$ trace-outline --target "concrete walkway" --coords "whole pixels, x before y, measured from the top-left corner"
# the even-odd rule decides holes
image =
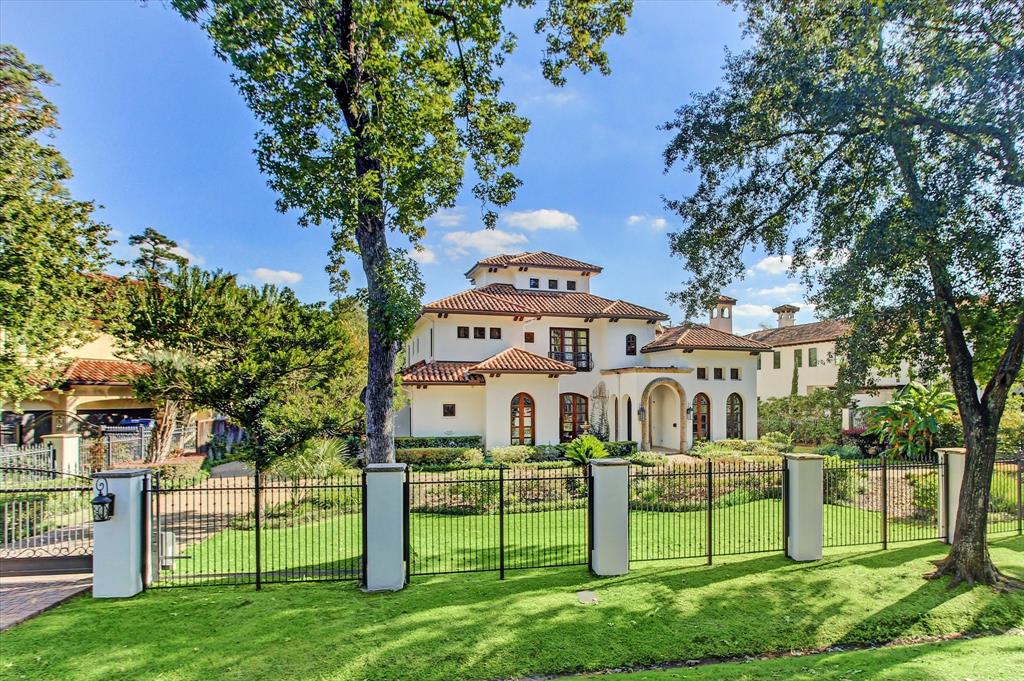
[[[10,628],[81,593],[91,590],[92,574],[71,574],[69,575],[44,575],[17,577],[0,576],[0,631]]]

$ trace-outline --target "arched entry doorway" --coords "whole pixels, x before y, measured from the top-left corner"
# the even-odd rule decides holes
[[[641,407],[644,411],[644,419],[641,425],[641,449],[646,450],[656,447],[683,452],[686,448],[685,419],[685,394],[681,385],[673,379],[661,378],[653,381],[646,386],[641,397]]]

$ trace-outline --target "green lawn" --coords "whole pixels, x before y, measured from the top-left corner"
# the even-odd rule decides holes
[[[851,679],[958,681],[973,679],[989,681],[1016,681],[1021,678],[1024,667],[1024,631],[1009,635],[855,651],[734,663],[710,664],[697,667],[614,674],[580,678],[599,678],[604,681],[716,681],[723,679],[734,681],[845,681]]]
[[[596,579],[579,567],[511,572],[504,582],[487,573],[421,577],[401,593],[362,594],[353,583],[273,585],[258,593],[251,587],[207,587],[153,590],[127,601],[78,598],[0,635],[0,676],[15,679],[158,679],[162,681],[273,678],[340,680],[345,679],[489,679],[536,674],[579,672],[719,656],[736,656],[1024,626],[1024,593],[998,594],[985,587],[948,589],[944,583],[921,580],[931,561],[944,555],[944,546],[929,543],[827,556],[819,562],[798,565],[777,554],[735,556],[707,568],[700,560],[636,563],[628,576]],[[1024,580],[1024,538],[994,540],[993,558],[1006,573]],[[601,602],[582,606],[576,592],[592,588]]]

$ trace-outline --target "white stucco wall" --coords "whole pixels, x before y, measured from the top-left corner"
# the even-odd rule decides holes
[[[798,371],[798,394],[804,395],[813,389],[834,387],[838,379],[838,366],[835,360],[835,342],[824,342],[780,347],[773,350],[780,353],[781,367],[774,370],[773,351],[762,353],[762,364],[758,374],[758,396],[762,399],[787,396],[792,393],[792,379],[795,360],[794,350],[800,350],[802,355],[802,365]],[[881,389],[906,383],[909,379],[909,365],[905,362],[901,366],[900,376],[883,375],[873,371],[872,378]],[[814,367],[809,366],[809,351],[812,347],[817,349],[818,365]],[[869,396],[864,405],[874,403]]]
[[[559,380],[542,375],[518,374],[502,374],[500,377],[487,377],[486,394],[486,429],[485,440],[487,449],[510,444],[511,430],[511,402],[513,397],[520,392],[526,392],[533,398],[535,413],[535,444],[555,444],[559,442]]]
[[[409,388],[411,415],[411,434],[422,437],[452,435],[485,435],[485,408],[486,402],[484,386],[442,386],[414,387]],[[443,417],[443,407],[445,403],[455,404],[456,413],[454,417]]]

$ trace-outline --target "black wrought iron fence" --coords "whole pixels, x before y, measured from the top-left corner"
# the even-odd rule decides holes
[[[783,551],[785,541],[785,516],[782,501],[785,482],[785,463],[782,459],[766,459],[762,461],[709,460],[699,463],[672,464],[654,467],[632,466],[630,472],[630,554],[632,560],[651,560],[704,557],[709,564],[715,555]]]
[[[362,575],[363,535],[363,475],[356,470],[327,479],[291,479],[249,475],[167,483],[155,478],[151,486],[154,585],[255,584],[295,581],[357,580]]]
[[[0,560],[11,561],[20,559],[88,556],[92,555],[92,517],[91,512],[92,484],[88,477],[58,472],[50,468],[8,467],[0,465]]]
[[[406,479],[407,519],[407,569],[409,576],[460,572],[497,571],[503,576],[506,569],[550,567],[587,564],[589,479],[584,469],[568,467],[511,467],[492,469],[469,469],[441,472],[409,472]]]
[[[1024,534],[1024,451],[1015,456],[1006,454],[998,455],[994,465],[990,497],[988,520],[988,534],[1004,534],[1009,533]]]

